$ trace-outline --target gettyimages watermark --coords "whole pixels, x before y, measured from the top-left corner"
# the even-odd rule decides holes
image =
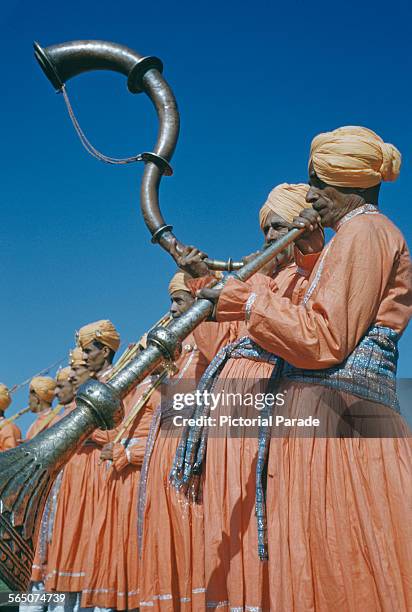
[[[398,386],[401,414],[393,407],[322,385],[297,383],[282,379],[276,383],[269,379],[226,379],[222,382],[218,379],[209,383],[207,388],[197,388],[194,380],[172,381],[162,386],[161,395],[161,431],[164,435],[180,437],[186,428],[206,428],[208,437],[258,438],[264,431],[273,437],[372,437],[411,437],[412,410],[408,408],[412,394],[412,379],[399,379]]]
[[[257,392],[245,392],[245,393],[222,390],[216,392],[205,390],[204,391],[196,390],[192,392],[180,392],[172,393],[172,403],[173,409],[177,411],[192,407],[199,406],[203,404],[213,410],[220,406],[223,407],[227,406],[254,407],[256,411],[264,410],[265,407],[282,406],[285,404],[285,393]]]
[[[217,392],[203,391],[197,390],[191,393],[174,393],[172,399],[172,408],[176,413],[173,417],[174,426],[196,426],[221,427],[225,426],[234,427],[277,426],[320,426],[320,420],[312,417],[300,418],[287,418],[283,415],[278,413],[263,415],[258,413],[272,407],[279,408],[285,406],[285,393],[257,392],[236,393],[223,390]],[[178,414],[181,410],[187,413],[187,408],[195,408],[205,406],[211,414],[195,416],[195,413],[190,416]],[[250,415],[250,407],[256,411],[256,416],[248,416],[244,414],[226,413],[225,408],[235,408],[244,408],[246,413]],[[212,416],[218,407],[221,413],[216,416]]]

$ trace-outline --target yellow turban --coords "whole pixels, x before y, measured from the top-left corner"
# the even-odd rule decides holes
[[[70,364],[72,367],[75,366],[85,366],[86,364],[82,348],[78,347],[75,347],[70,353]]]
[[[170,295],[177,291],[184,291],[191,292],[191,289],[186,285],[187,281],[192,280],[191,276],[185,272],[179,270],[172,278],[169,284],[168,290]],[[219,271],[210,271],[210,275],[215,277],[218,281],[223,278],[223,273]]]
[[[112,323],[108,320],[102,320],[85,325],[78,331],[78,342],[82,349],[86,348],[92,341],[97,341],[115,351],[119,348],[120,342],[120,336]]]
[[[365,188],[372,187],[384,181],[395,181],[400,173],[401,155],[397,148],[391,144],[386,143],[373,131],[363,127],[351,126],[346,126],[319,135],[314,138],[311,145],[310,160],[317,175],[322,181],[332,186],[342,187]]]
[[[7,409],[11,402],[11,398],[10,393],[6,385],[0,383],[0,410],[4,411],[5,410]]]
[[[68,381],[72,371],[70,367],[64,367],[66,368],[62,368],[57,372],[56,377],[57,384],[58,383],[64,382]]]
[[[49,403],[53,401],[55,394],[56,381],[49,377],[38,376],[33,378],[30,383],[30,390],[33,390],[40,399]]]
[[[178,291],[183,291],[190,292],[190,290],[187,286],[185,282],[191,279],[190,275],[182,271],[178,271],[172,278],[169,284],[168,290],[170,295]]]
[[[299,215],[303,208],[311,206],[305,200],[309,188],[308,184],[293,184],[283,183],[274,188],[270,193],[265,203],[260,210],[259,217],[260,226],[263,230],[270,215],[275,213],[288,222],[292,222],[294,218]]]

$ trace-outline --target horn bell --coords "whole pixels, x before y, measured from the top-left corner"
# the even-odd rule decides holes
[[[14,449],[0,453],[0,590],[27,591],[30,582],[32,566],[39,528],[46,500],[55,479],[62,468],[96,428],[112,429],[121,423],[124,415],[123,405],[119,393],[109,385],[92,379],[80,387],[76,402],[76,408],[60,421],[31,440]]]

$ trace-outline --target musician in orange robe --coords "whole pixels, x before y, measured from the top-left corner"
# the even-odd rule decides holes
[[[47,573],[45,577],[45,585],[46,591],[66,592],[66,606],[77,610],[80,604],[80,596],[87,567],[87,559],[89,552],[89,539],[93,523],[97,512],[99,495],[105,483],[106,467],[99,462],[102,447],[110,441],[111,432],[96,430],[65,466],[59,493],[56,513],[48,555]],[[78,342],[84,353],[84,359],[93,377],[105,381],[111,372],[113,357],[120,344],[119,334],[111,322],[106,319],[83,326],[78,333]],[[58,604],[53,604],[52,610],[61,610]]]
[[[61,471],[56,480],[48,497],[44,510],[33,563],[31,580],[35,585],[34,593],[44,589],[44,579],[47,572],[47,568],[48,548],[53,530],[53,523],[57,505],[57,498],[62,476]],[[54,417],[48,426],[51,427],[69,413],[74,407],[74,388],[71,382],[72,371],[70,366],[59,370],[56,375],[56,381],[55,394],[62,409]],[[27,608],[24,606],[20,606],[21,610]]]
[[[140,606],[142,610],[148,605],[153,609],[188,609],[201,610],[204,603],[205,593],[203,555],[204,546],[203,523],[203,510],[201,505],[186,506],[177,498],[168,481],[168,477],[179,440],[179,431],[172,424],[173,415],[177,414],[165,401],[165,405],[158,405],[150,430],[142,472],[139,502],[139,546],[141,554],[140,573]],[[170,393],[182,391],[182,382],[187,381],[183,391],[194,390],[208,362],[197,346],[191,333],[184,341],[182,354],[176,363],[178,371],[168,382]],[[194,299],[188,286],[189,277],[178,271],[169,284],[172,318],[178,318],[192,305]]]
[[[348,127],[317,136],[312,143],[309,169],[311,186],[307,198],[316,210],[310,220],[302,217],[296,225],[316,227],[319,218],[336,232],[313,270],[305,297],[295,302],[259,282],[258,275],[244,283],[231,278],[220,295],[217,307],[218,321],[243,321],[248,336],[265,349],[283,360],[283,376],[279,385],[287,400],[279,416],[291,419],[319,419],[320,427],[314,424],[299,432],[299,426],[284,426],[278,435],[275,424],[264,430],[256,465],[251,467],[248,479],[252,498],[256,477],[256,498],[246,507],[235,487],[228,486],[229,494],[238,499],[238,515],[254,522],[254,506],[258,514],[260,566],[266,568],[269,599],[263,609],[328,612],[332,609],[374,612],[378,610],[406,612],[412,609],[412,521],[412,449],[410,432],[400,414],[396,394],[397,343],[412,314],[412,280],[410,255],[401,232],[377,209],[380,182],[397,178],[400,166],[400,153],[366,128]],[[234,523],[213,527],[221,507],[223,490],[214,484],[205,500],[207,545],[218,536],[221,542],[214,568],[223,568],[228,580],[214,576],[213,591],[223,601],[230,601],[230,605],[263,606],[258,598],[252,597],[232,572],[238,551],[228,544],[239,530]],[[214,482],[225,457],[210,453],[207,449],[206,482]],[[250,542],[248,556],[256,554],[256,539]],[[252,575],[257,576],[258,565]]]
[[[0,383],[0,452],[14,448],[21,442],[21,432],[17,425],[13,422],[7,422],[4,416],[5,411],[11,403],[11,395],[5,384]]]
[[[137,529],[137,503],[140,474],[146,443],[147,436],[154,407],[159,400],[156,390],[152,396],[124,432],[121,440],[115,444],[111,443],[104,446],[101,453],[105,475],[105,481],[100,493],[89,540],[89,550],[86,575],[83,581],[81,606],[88,608],[130,610],[138,608],[139,600]],[[126,418],[158,376],[154,375],[148,377],[123,399]],[[118,433],[119,428],[113,431]]]
[[[55,392],[56,382],[53,378],[44,376],[37,376],[31,380],[29,388],[29,406],[32,412],[38,416],[29,428],[26,435],[26,440],[30,440],[39,433],[48,428],[55,415],[52,408],[52,403],[55,396]]]

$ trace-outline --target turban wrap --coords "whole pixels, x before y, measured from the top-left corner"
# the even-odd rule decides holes
[[[191,293],[191,289],[186,284],[188,281],[193,280],[191,276],[185,272],[179,270],[172,278],[169,284],[168,290],[170,295],[177,291],[185,291]],[[222,272],[218,271],[210,271],[210,276],[212,276],[219,280],[223,278]]]
[[[395,181],[399,175],[401,163],[401,155],[397,148],[391,144],[385,142],[373,131],[363,127],[347,126],[320,134],[314,138],[311,145],[310,160],[319,179],[331,186],[361,188],[368,188],[376,185],[384,181]]]
[[[172,278],[169,284],[168,290],[170,295],[178,291],[183,291],[190,292],[190,290],[185,283],[192,278],[186,272],[178,271]]]
[[[61,368],[57,373],[56,375],[56,379],[57,383],[67,382],[68,381],[72,371],[70,367],[64,367],[66,368]]]
[[[30,390],[33,390],[40,400],[50,403],[52,402],[55,395],[55,390],[56,384],[55,380],[49,377],[38,376],[33,378],[30,383]]]
[[[259,217],[260,226],[263,230],[269,217],[275,212],[286,221],[290,223],[293,219],[299,215],[303,208],[311,206],[306,201],[306,196],[309,189],[308,184],[293,184],[283,183],[274,188],[270,193],[265,203],[260,210]]]
[[[0,383],[0,410],[4,411],[5,410],[7,409],[11,402],[11,398],[10,393],[6,385]]]
[[[72,367],[75,366],[86,366],[86,362],[85,362],[83,354],[83,350],[79,347],[75,347],[70,353],[70,364]]]
[[[94,322],[84,326],[78,331],[78,342],[82,349],[85,348],[93,342],[97,341],[115,351],[119,348],[120,342],[120,336],[112,323],[108,320],[99,320],[101,321]]]

